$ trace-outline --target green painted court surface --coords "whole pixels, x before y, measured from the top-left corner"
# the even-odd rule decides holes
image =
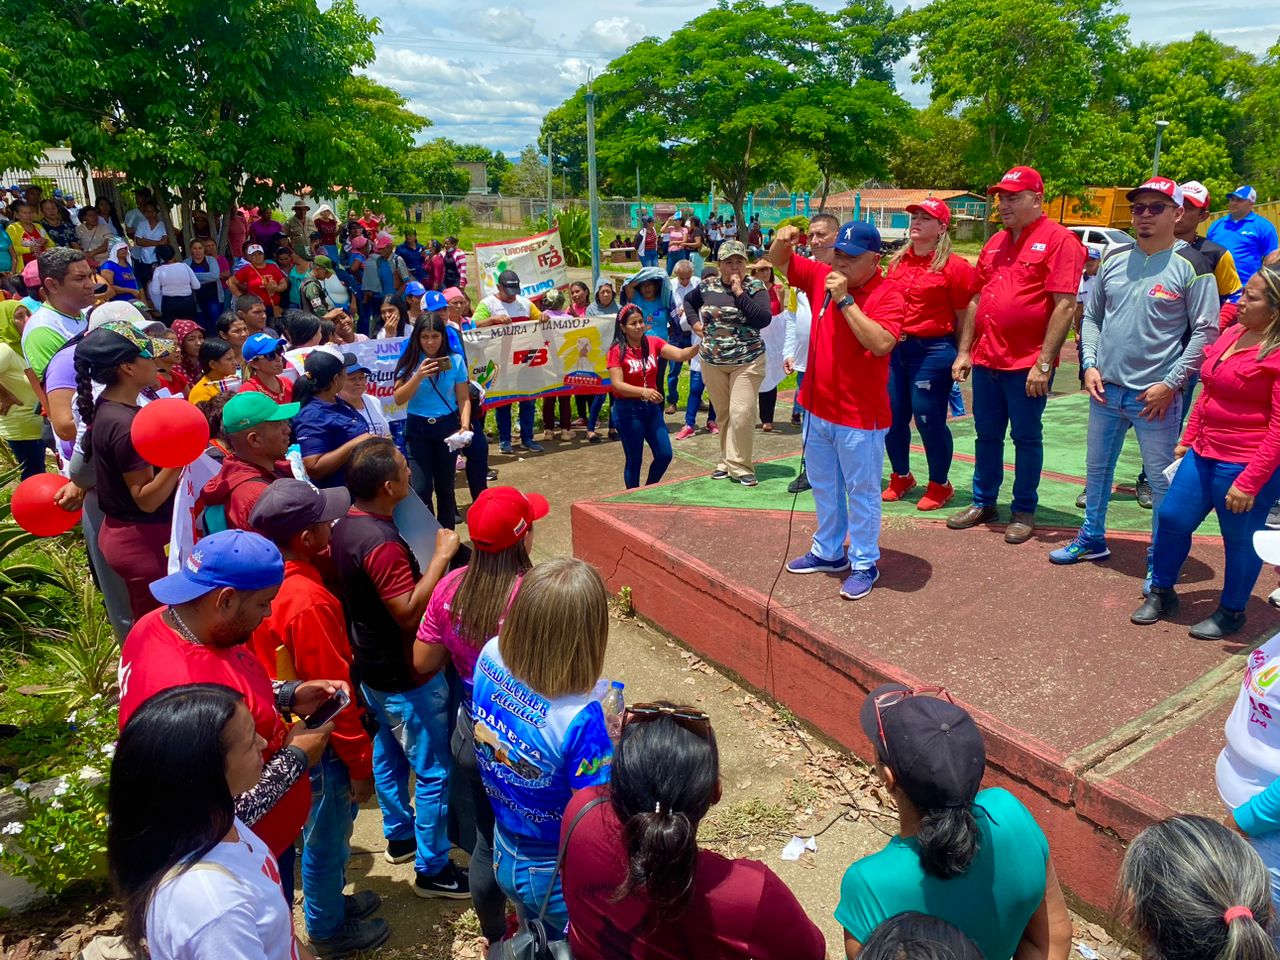
[[[1039,487],[1038,523],[1045,527],[1078,528],[1084,514],[1074,503],[1084,486],[1088,396],[1079,393],[1050,398],[1044,416],[1045,474],[1059,474],[1063,477],[1043,475]],[[800,459],[798,455],[756,464],[759,486],[750,489],[727,481],[714,481],[708,476],[639,488],[611,499],[634,503],[750,509],[789,510],[794,499],[797,512],[814,512],[813,498],[808,491],[796,497],[786,492],[786,485],[796,476]],[[921,513],[914,504],[923,493],[926,468],[923,451],[913,433],[912,470],[920,483],[902,502],[883,504],[886,517],[906,517],[942,523],[951,512],[970,504],[974,432],[971,418],[951,420],[956,456],[950,478],[957,491],[954,500],[942,510]],[[1110,531],[1144,534],[1151,530],[1152,512],[1138,507],[1132,487],[1142,466],[1136,437],[1129,433],[1116,470],[1115,483],[1123,489],[1113,491],[1106,523]],[[999,500],[1003,520],[1007,519],[1012,487],[1013,444],[1006,440],[1006,473]],[[1211,514],[1197,532],[1201,535],[1220,535],[1216,519]],[[884,477],[887,484],[890,469],[886,458]]]

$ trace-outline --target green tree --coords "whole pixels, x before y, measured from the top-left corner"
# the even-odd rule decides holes
[[[978,154],[980,179],[987,181],[1014,164],[1034,163],[1048,179],[1070,189],[1079,185],[1062,182],[1083,124],[1081,117],[1089,110],[1125,46],[1127,18],[1114,13],[1114,0],[937,0],[903,16],[903,26],[917,38],[916,79],[930,81],[932,106],[970,122],[981,136]]]
[[[498,192],[501,188],[501,178],[513,165],[500,150],[492,150],[480,144],[459,144],[446,138],[437,138],[435,142],[452,150],[459,162],[486,162],[488,188],[492,192]]]
[[[547,169],[543,156],[533,144],[525,146],[521,153],[520,160],[504,174],[501,184],[501,192],[507,195],[519,197],[540,197],[546,195]]]
[[[612,62],[597,80],[597,159],[620,194],[632,192],[622,184],[639,168],[646,183],[670,170],[681,170],[685,193],[703,193],[702,182],[710,181],[723,191],[743,222],[745,194],[773,179],[787,156],[797,150],[811,155],[826,176],[864,177],[885,170],[894,119],[906,111],[891,85],[886,7],[876,2],[849,6],[835,17],[797,0],[769,6],[760,0],[720,0],[719,6],[689,22],[664,41],[646,37]],[[563,134],[567,160],[577,150],[580,91],[558,110],[543,133]]]
[[[354,0],[334,0],[322,11],[314,0],[239,0],[231,7],[216,8],[197,0],[50,0],[34,5],[17,0],[0,0],[0,12],[23,27],[11,35],[22,69],[14,76],[20,95],[30,95],[41,107],[40,114],[15,132],[30,141],[67,142],[78,159],[96,168],[123,172],[130,181],[176,192],[187,206],[203,201],[212,211],[229,209],[238,202],[269,203],[286,191],[382,193],[396,154],[410,148],[413,134],[429,122],[407,110],[400,95],[353,71],[372,62],[376,21],[360,15]]]
[[[1244,175],[1259,191],[1261,196],[1280,198],[1280,125],[1275,121],[1280,115],[1280,43],[1276,43],[1259,66],[1258,81],[1252,92],[1245,97],[1243,107],[1249,119],[1246,137]]]
[[[890,169],[893,182],[900,187],[917,188],[940,187],[980,190],[986,187],[980,161],[974,156],[981,148],[978,132],[971,123],[933,108],[917,111],[901,136],[898,148],[891,159]]]

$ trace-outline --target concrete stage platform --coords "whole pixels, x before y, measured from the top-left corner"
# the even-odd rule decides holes
[[[1003,543],[1003,525],[958,532],[944,528],[945,514],[919,514],[910,502],[885,512],[880,580],[871,597],[854,603],[838,598],[839,577],[788,575],[781,564],[808,549],[813,527],[812,500],[784,493],[796,467],[789,459],[759,465],[757,489],[697,477],[573,505],[574,553],[598,566],[612,592],[629,586],[636,611],[704,656],[737,674],[864,759],[872,759],[856,718],[866,692],[884,681],[944,685],[975,715],[987,738],[990,783],[1008,787],[1028,805],[1048,833],[1059,875],[1081,907],[1110,911],[1122,846],[1150,821],[1182,810],[1223,817],[1212,776],[1225,718],[1239,688],[1244,653],[1278,629],[1280,617],[1263,599],[1275,586],[1275,571],[1264,567],[1239,643],[1215,644],[1191,639],[1186,628],[1214,610],[1221,581],[1222,548],[1216,535],[1198,538],[1179,586],[1183,604],[1176,622],[1140,629],[1127,620],[1140,598],[1150,517],[1123,489],[1116,493],[1110,561],[1060,569],[1047,562],[1047,551],[1070,540],[1080,515],[1071,502],[1082,485],[1083,443],[1068,444],[1064,432],[1082,429],[1083,406],[1072,396],[1051,401],[1050,495],[1035,539],[1017,547]],[[968,486],[971,439],[963,420],[957,427],[956,487]],[[1134,455],[1127,451],[1118,477],[1132,484]]]

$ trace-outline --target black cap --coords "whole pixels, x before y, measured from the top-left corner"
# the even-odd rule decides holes
[[[981,733],[969,713],[946,699],[928,695],[910,695],[881,704],[877,720],[876,699],[893,692],[910,693],[910,689],[900,684],[884,684],[869,693],[859,713],[862,729],[894,774],[897,781],[912,802],[922,809],[965,807],[972,803],[979,789],[985,768],[985,749]],[[884,740],[880,736],[880,726],[884,729]]]
[[[253,529],[276,542],[283,542],[316,523],[333,521],[345,516],[351,506],[351,496],[345,487],[320,490],[306,482],[290,478],[280,478],[271,483],[259,497],[251,513],[250,524]]]
[[[518,275],[512,270],[504,270],[499,275],[497,279],[497,283],[500,288],[507,292],[514,293],[519,293],[521,286]]]

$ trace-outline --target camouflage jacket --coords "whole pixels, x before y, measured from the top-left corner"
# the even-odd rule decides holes
[[[703,362],[718,365],[738,365],[752,362],[763,354],[765,349],[760,330],[770,322],[771,316],[767,289],[761,281],[753,277],[744,277],[743,292],[752,299],[757,322],[763,316],[763,322],[750,323],[730,290],[717,276],[704,281],[686,297],[686,303],[697,300],[698,316],[705,328],[701,336],[700,358]]]

